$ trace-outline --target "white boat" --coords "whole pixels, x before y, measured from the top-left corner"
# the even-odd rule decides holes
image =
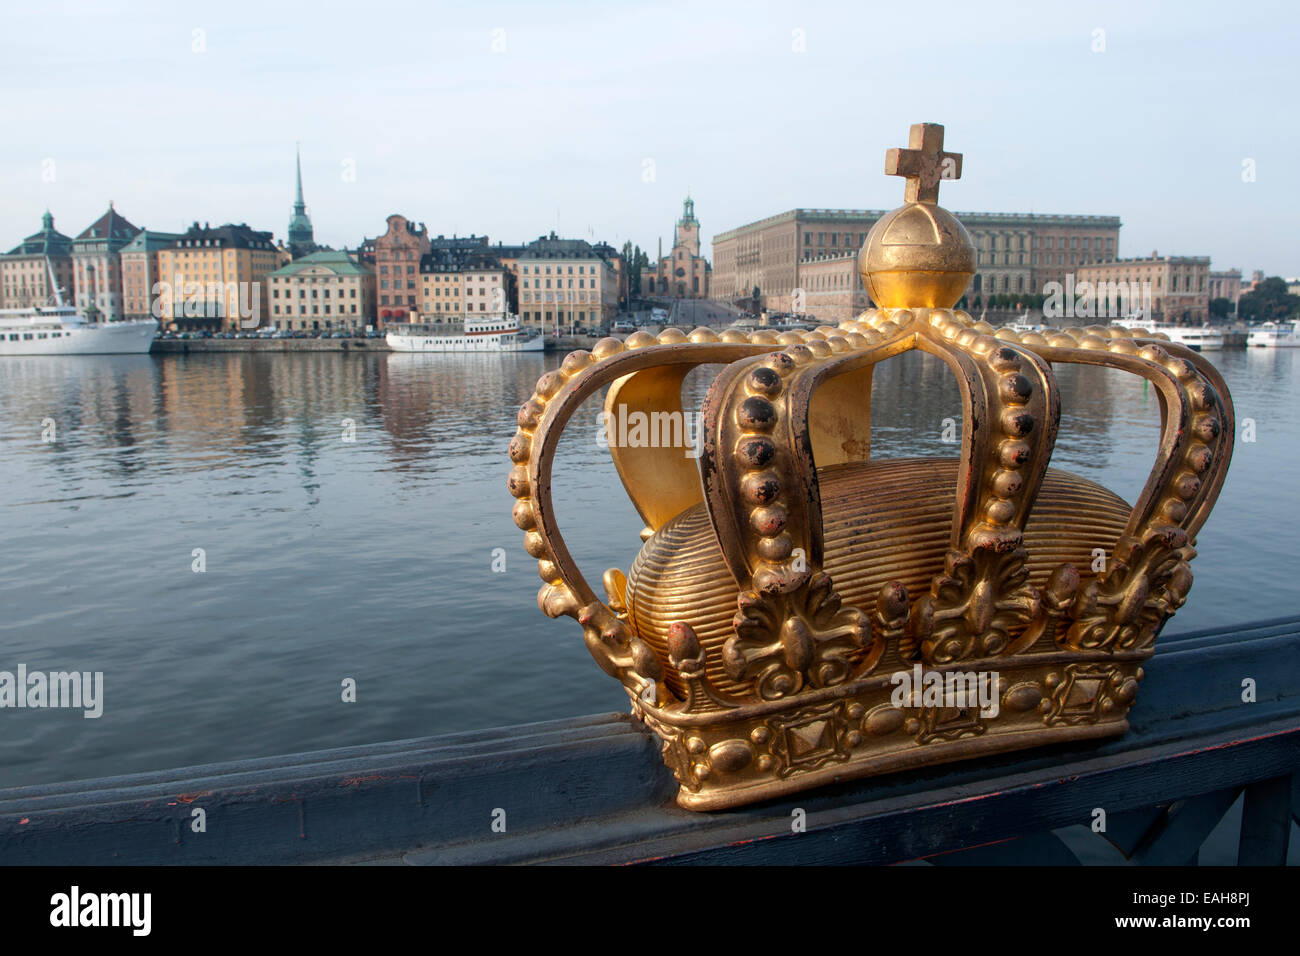
[[[1020,333],[1039,333],[1043,332],[1045,327],[1040,324],[1035,324],[1030,321],[1030,313],[1028,311],[1017,317],[1016,321],[1007,327],[1011,330]]]
[[[393,351],[411,352],[485,353],[531,351],[541,351],[544,347],[544,337],[523,332],[520,328],[517,316],[466,317],[462,333],[440,332],[428,334],[387,333],[386,342]]]
[[[1171,341],[1179,343],[1195,351],[1221,350],[1224,345],[1224,335],[1222,330],[1211,326],[1184,326],[1169,324],[1157,324],[1146,327],[1151,331],[1166,334]]]
[[[57,284],[51,263],[47,257],[46,264],[50,285],[53,290],[52,305],[0,310],[0,355],[71,355],[94,354],[135,354],[148,352],[158,331],[158,324],[154,319],[101,322],[89,322],[73,308],[64,304],[63,291]]]
[[[1300,322],[1293,321],[1280,323],[1276,322],[1268,322],[1252,327],[1248,330],[1247,341],[1248,347],[1278,348],[1289,348],[1300,347]]]
[[[54,306],[0,310],[0,355],[58,355],[143,353],[148,351],[157,333],[158,325],[154,319],[105,322],[87,322],[73,307],[58,305]]]

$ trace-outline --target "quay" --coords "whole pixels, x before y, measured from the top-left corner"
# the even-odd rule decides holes
[[[1101,742],[1069,744],[869,778],[729,811],[704,813],[680,809],[655,736],[628,715],[602,715],[324,751],[0,791],[0,862],[11,865],[376,863],[398,865],[487,863],[688,864],[884,864],[924,859],[938,864],[1077,863],[1079,858],[1052,830],[1104,818],[1108,851],[1138,864],[1196,864],[1202,844],[1242,796],[1235,854],[1236,863],[1280,865],[1287,860],[1290,828],[1300,806],[1300,616],[1161,638],[1149,664],[1126,736]],[[205,832],[193,832],[197,810],[205,812]],[[1247,678],[1257,683],[1256,695],[1242,694]]]
[[[155,339],[150,350],[151,354],[257,353],[335,352],[389,353],[393,351],[383,338],[356,337],[339,339],[327,338],[267,339]],[[544,350],[566,352],[583,348],[589,349],[599,338],[591,336],[562,336],[558,338],[548,333]]]
[[[282,339],[156,339],[149,351],[153,354],[190,354],[228,352],[392,352],[384,339],[359,337],[340,339],[322,338]],[[547,333],[544,351],[566,353],[578,349],[591,349],[600,337],[584,335],[566,335],[558,337]],[[1225,337],[1224,348],[1246,348],[1246,333],[1242,331],[1227,331]],[[648,326],[646,330],[656,334],[660,327]]]

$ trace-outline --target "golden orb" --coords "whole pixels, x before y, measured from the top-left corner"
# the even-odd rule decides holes
[[[925,307],[951,309],[966,292],[976,268],[975,250],[969,235],[959,221],[943,208],[928,202],[910,202],[886,215],[873,226],[858,256],[858,268],[864,287],[876,305],[891,309]]]

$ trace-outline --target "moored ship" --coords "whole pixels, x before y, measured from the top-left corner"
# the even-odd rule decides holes
[[[1179,343],[1195,351],[1204,351],[1221,350],[1224,346],[1224,335],[1222,330],[1209,325],[1201,326],[1190,326],[1170,324],[1156,324],[1147,326],[1149,331],[1165,334],[1171,341]],[[1132,321],[1132,325],[1141,326],[1141,321]]]
[[[506,315],[480,318],[467,317],[462,332],[402,333],[388,331],[385,342],[395,351],[408,352],[488,353],[501,352],[540,351],[544,349],[544,338],[540,335],[531,335],[521,330],[517,316]]]
[[[46,262],[54,304],[0,310],[0,355],[134,354],[148,352],[158,331],[158,324],[154,319],[89,322],[74,308],[64,303],[62,289],[58,286],[51,263],[47,257]]]
[[[54,306],[0,310],[0,355],[58,355],[143,353],[148,351],[157,333],[157,324],[153,319],[104,322],[88,322],[71,306],[58,305]]]
[[[1300,323],[1293,321],[1289,322],[1267,322],[1249,329],[1247,337],[1247,347],[1280,348],[1289,348],[1300,347]]]

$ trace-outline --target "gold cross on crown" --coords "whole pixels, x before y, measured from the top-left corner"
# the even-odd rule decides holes
[[[960,179],[962,154],[943,152],[944,127],[939,124],[921,123],[910,126],[909,149],[891,148],[886,153],[885,174],[906,177],[905,202],[937,203],[940,181]]]

